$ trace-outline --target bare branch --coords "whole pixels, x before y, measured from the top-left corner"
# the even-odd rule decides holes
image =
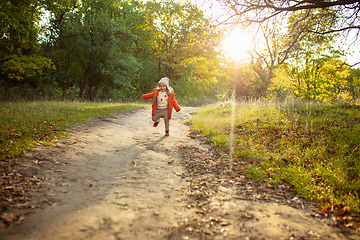
[[[216,0],[224,6],[232,10],[234,14],[227,19],[226,21],[233,19],[237,23],[247,26],[256,23],[262,23],[277,16],[282,13],[297,12],[295,11],[318,9],[333,9],[336,14],[334,17],[338,22],[339,28],[328,30],[330,31],[319,32],[313,31],[313,33],[324,34],[347,31],[354,29],[360,29],[360,18],[359,14],[360,10],[360,0],[337,0],[333,1],[329,0],[305,0],[301,1],[293,0],[254,0],[250,1],[244,0]]]
[[[358,62],[354,64],[349,67],[353,67],[359,64],[360,64],[360,62]]]
[[[337,6],[342,6],[355,4],[359,4],[359,0],[345,0],[331,1],[311,0],[296,2],[298,1],[274,1],[273,3],[269,3],[265,0],[263,5],[261,1],[255,2],[256,3],[244,1],[244,3],[240,3],[240,1],[234,0],[232,2],[234,6],[238,8],[245,7],[246,11],[241,12],[243,13],[257,9],[270,9],[283,12],[285,11],[289,12],[309,9],[315,9],[320,8],[322,9]],[[284,7],[283,5],[289,5]]]
[[[333,30],[325,31],[326,32],[321,32],[309,30],[309,32],[315,33],[316,34],[320,34],[322,35],[332,33],[338,32],[342,32],[347,30],[356,29],[360,29],[360,25],[358,26],[354,26],[342,28]]]

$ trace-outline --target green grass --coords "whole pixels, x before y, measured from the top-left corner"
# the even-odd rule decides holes
[[[62,137],[66,135],[69,129],[76,124],[86,123],[91,121],[95,118],[100,118],[115,115],[122,111],[143,107],[146,105],[124,104],[86,103],[70,102],[60,102],[44,101],[42,102],[14,103],[0,103],[0,164],[5,167],[8,163],[16,162],[16,157],[25,154],[36,146],[41,144],[50,145],[57,141]]]
[[[350,207],[352,212],[360,213],[360,106],[354,105],[302,103],[287,103],[279,104],[271,102],[259,102],[237,103],[234,115],[231,110],[231,104],[214,105],[197,111],[197,114],[191,121],[194,130],[200,131],[207,137],[208,141],[214,143],[218,151],[224,154],[234,153],[234,158],[249,162],[249,167],[245,170],[256,179],[265,178],[271,183],[286,183],[296,192],[310,199],[315,199],[321,201],[324,209],[336,209],[340,210],[345,207]],[[233,131],[233,142],[231,147],[230,132]],[[232,118],[235,122],[232,131],[231,127]]]

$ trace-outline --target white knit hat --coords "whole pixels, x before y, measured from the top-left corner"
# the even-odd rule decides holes
[[[166,77],[163,78],[161,78],[159,82],[158,83],[158,84],[162,83],[166,85],[169,90],[169,79]]]

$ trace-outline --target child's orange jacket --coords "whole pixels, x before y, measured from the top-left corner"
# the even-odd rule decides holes
[[[154,92],[146,94],[145,93],[142,97],[144,100],[153,99],[152,110],[152,114],[153,116],[156,112],[157,106],[157,98],[159,89],[156,89],[155,87]],[[175,94],[176,93],[172,92],[169,97],[168,110],[169,108],[169,119],[171,119],[172,114],[172,110],[173,108],[177,111],[175,112],[179,112],[181,109],[179,105],[175,99]]]

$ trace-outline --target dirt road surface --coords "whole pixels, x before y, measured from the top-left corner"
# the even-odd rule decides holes
[[[189,127],[181,122],[189,118],[193,108],[183,108],[181,112],[175,113],[170,123],[170,137],[164,137],[164,122],[155,129],[152,125],[150,107],[124,112],[115,117],[97,120],[91,123],[77,126],[72,132],[71,136],[51,147],[42,147],[19,161],[23,163],[16,168],[18,172],[37,179],[39,183],[28,193],[32,200],[15,210],[24,214],[23,220],[0,230],[0,239],[13,240],[102,239],[106,240],[123,239],[266,239],[359,239],[354,235],[346,235],[326,219],[316,218],[311,210],[305,207],[293,207],[289,202],[273,200],[255,195],[256,187],[265,189],[263,185],[256,185],[243,177],[223,176],[212,173],[203,164],[209,162],[208,168],[216,166],[210,161],[219,162],[211,147],[189,136]],[[291,196],[292,201],[306,205],[299,197]],[[274,190],[286,191],[283,185]],[[15,211],[9,208],[8,212]]]

